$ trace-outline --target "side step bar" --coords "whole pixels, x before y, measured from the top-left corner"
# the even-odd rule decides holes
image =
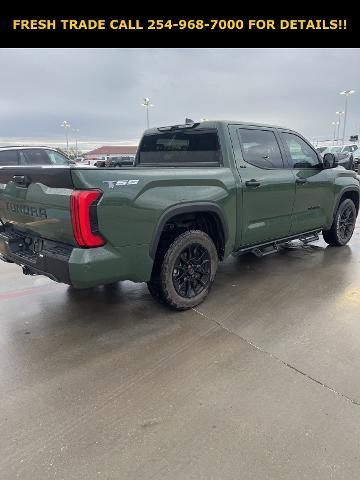
[[[251,251],[255,256],[259,257],[263,257],[267,255],[279,252],[279,246],[278,244],[274,244],[266,247],[255,248],[252,250]]]
[[[315,241],[319,240],[319,234],[320,230],[313,230],[315,231],[305,232],[301,234],[294,235],[280,239],[274,240],[263,244],[244,247],[232,253],[235,256],[239,256],[248,253],[252,253],[258,257],[263,257],[267,255],[279,252],[280,246],[284,245],[293,240],[299,240],[305,244]]]
[[[315,234],[310,234],[299,237],[299,240],[303,242],[305,244],[315,241],[317,241],[319,240],[319,236],[318,233],[313,233]]]

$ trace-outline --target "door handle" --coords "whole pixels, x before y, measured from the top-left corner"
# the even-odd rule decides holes
[[[307,183],[307,180],[302,178],[297,178],[296,181],[297,184],[303,184]]]
[[[250,180],[245,182],[245,185],[251,187],[256,187],[260,186],[260,182],[256,181],[258,180],[252,179]]]
[[[27,187],[31,182],[31,180],[25,175],[14,175],[12,179],[15,184],[22,187]]]

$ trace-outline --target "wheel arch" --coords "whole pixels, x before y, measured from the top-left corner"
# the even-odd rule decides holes
[[[359,213],[360,193],[360,191],[352,187],[348,187],[344,189],[343,189],[339,195],[338,199],[335,205],[335,208],[333,214],[333,219],[341,202],[347,198],[353,200],[355,205],[357,214]]]
[[[181,204],[172,206],[162,213],[155,228],[150,245],[149,254],[152,259],[155,259],[160,240],[163,233],[165,225],[173,218],[186,214],[210,214],[215,217],[222,232],[224,247],[229,237],[229,230],[227,221],[224,212],[220,206],[211,202],[188,202],[190,203]]]

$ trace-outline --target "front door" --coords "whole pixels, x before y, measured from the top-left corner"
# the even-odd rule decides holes
[[[296,192],[291,230],[291,234],[301,233],[323,227],[327,222],[327,217],[326,213],[329,205],[333,204],[333,194],[332,183],[329,177],[329,171],[323,169],[321,161],[316,151],[302,138],[295,133],[282,131],[280,135],[287,153],[289,162],[292,167],[295,176]]]
[[[241,232],[238,232],[238,245],[244,246],[263,243],[269,240],[282,238],[289,235],[293,207],[295,196],[295,180],[293,172],[288,166],[286,156],[275,129],[260,127],[244,127],[232,125],[231,130],[236,162],[241,180],[241,187],[238,194],[242,196],[242,207],[238,212],[238,224],[242,226]],[[238,148],[235,147],[238,141]]]

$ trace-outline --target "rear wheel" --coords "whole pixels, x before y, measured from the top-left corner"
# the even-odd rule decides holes
[[[177,310],[185,310],[194,307],[203,301],[207,295],[214,279],[218,264],[218,255],[214,244],[210,237],[204,232],[199,230],[190,230],[178,236],[162,254],[157,256],[157,264],[155,264],[153,274],[148,286],[150,292],[154,298]]]
[[[356,219],[357,212],[354,203],[351,199],[346,199],[340,203],[340,204],[335,215],[333,223],[330,230],[327,231],[323,230],[323,237],[326,243],[330,245],[337,246],[343,246],[347,244],[350,240],[352,236],[355,227]]]

